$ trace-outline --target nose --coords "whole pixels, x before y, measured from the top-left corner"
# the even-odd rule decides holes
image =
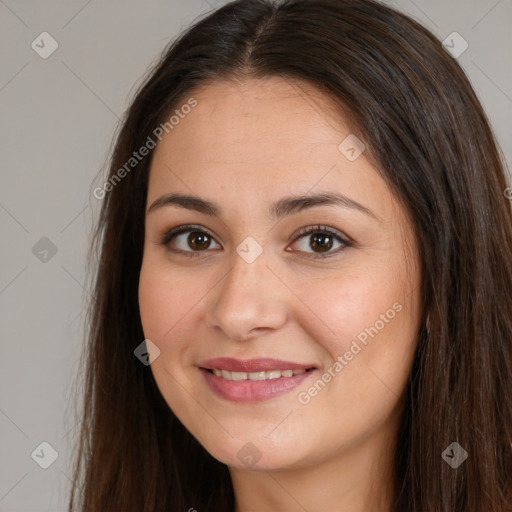
[[[224,335],[234,340],[244,341],[257,335],[281,328],[287,321],[286,297],[287,289],[268,266],[268,260],[265,251],[255,261],[248,263],[237,253],[233,253],[231,267],[225,276],[214,289],[215,293],[212,293],[206,314],[207,323],[212,328],[222,330]]]

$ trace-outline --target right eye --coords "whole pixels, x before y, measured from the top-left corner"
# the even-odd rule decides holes
[[[199,226],[191,225],[183,225],[172,229],[165,234],[161,242],[162,244],[166,246],[173,252],[178,252],[187,253],[187,256],[194,256],[198,255],[197,253],[203,252],[210,248],[211,243],[216,241],[210,233]],[[222,247],[218,245],[217,249]]]

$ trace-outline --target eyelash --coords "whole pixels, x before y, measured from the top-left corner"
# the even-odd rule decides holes
[[[324,234],[329,235],[344,246],[332,252],[328,252],[324,254],[320,253],[308,253],[308,258],[317,259],[324,259],[342,252],[345,248],[353,246],[350,241],[342,237],[335,231],[323,225],[318,225],[300,228],[294,239],[294,242],[307,235],[318,234]],[[202,251],[186,251],[171,249],[168,246],[175,236],[189,232],[195,232],[200,234],[204,234],[214,239],[215,237],[207,230],[196,225],[187,224],[172,229],[165,234],[161,240],[161,244],[167,247],[171,252],[183,254],[188,257],[197,257],[202,255],[201,253],[205,252],[209,249]]]

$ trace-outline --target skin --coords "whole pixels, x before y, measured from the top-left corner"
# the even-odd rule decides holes
[[[308,85],[275,78],[216,81],[193,91],[198,104],[156,147],[150,170],[147,209],[160,196],[172,192],[195,195],[216,203],[222,211],[217,217],[171,205],[146,212],[144,254],[140,276],[139,301],[144,334],[161,352],[150,366],[160,391],[173,412],[211,455],[228,465],[236,494],[236,512],[327,510],[348,511],[390,510],[392,494],[392,455],[402,410],[402,394],[410,372],[421,317],[419,263],[414,232],[404,211],[370,160],[368,150],[351,162],[337,147],[352,131],[329,98]],[[224,356],[240,358],[271,357],[315,366],[317,370],[296,389],[269,400],[251,404],[231,402],[216,395],[206,384],[196,365],[206,359]],[[339,205],[319,205],[275,220],[268,215],[269,205],[281,198],[324,192],[339,192],[369,208],[373,215]],[[377,322],[395,303],[402,307],[362,348],[306,405],[297,400],[348,350],[359,334]],[[354,242],[348,247],[334,240],[327,258],[313,235],[296,236],[298,229],[322,224]],[[160,243],[167,230],[185,224],[198,224],[214,236],[187,244],[188,233],[177,237],[166,247]],[[263,253],[250,264],[237,254],[236,247],[249,235],[263,247]],[[260,457],[255,466],[240,460],[236,453],[249,442],[249,452]],[[197,243],[206,245],[207,250],[197,251]]]

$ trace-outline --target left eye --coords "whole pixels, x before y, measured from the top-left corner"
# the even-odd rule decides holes
[[[313,254],[317,257],[326,257],[331,255],[339,252],[344,248],[350,246],[350,243],[336,232],[324,226],[318,226],[311,228],[303,228],[296,239],[295,243],[302,247],[301,251],[308,253],[307,249],[313,249],[309,254]],[[338,244],[337,250],[331,250],[335,244]]]
[[[300,247],[299,251],[311,254],[315,257],[326,257],[339,252],[344,248],[350,246],[350,242],[342,237],[336,232],[324,226],[317,226],[308,228],[301,228],[292,245],[296,244]],[[194,256],[198,253],[210,249],[212,242],[218,246],[213,249],[221,249],[222,247],[216,242],[212,235],[203,229],[197,226],[186,225],[175,228],[168,232],[164,237],[161,243],[169,248],[173,252],[189,253],[188,256]],[[332,250],[333,247],[339,250]],[[336,243],[338,246],[334,247]],[[312,250],[310,253],[308,249]]]

